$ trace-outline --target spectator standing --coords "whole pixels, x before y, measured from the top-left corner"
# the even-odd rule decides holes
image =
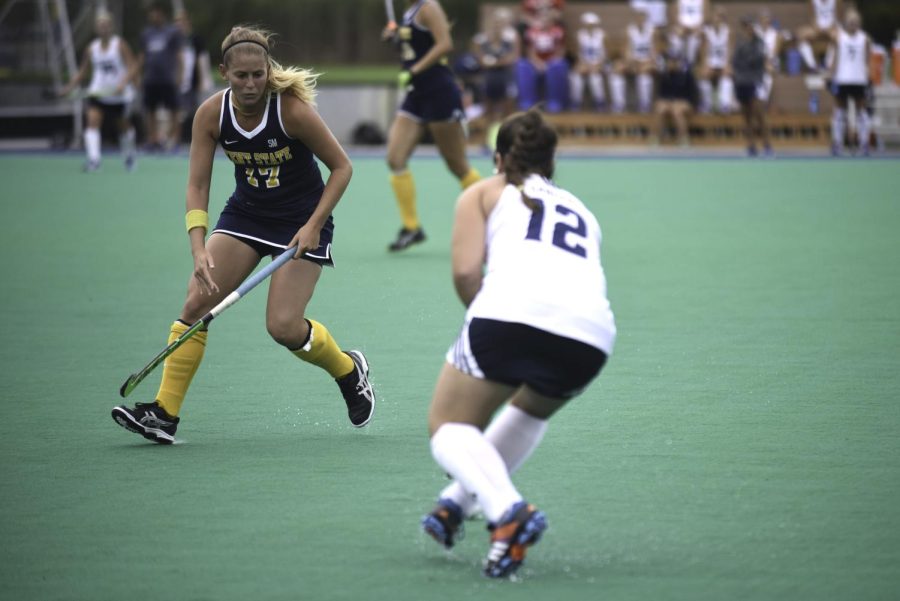
[[[860,148],[864,156],[868,156],[869,152],[870,117],[867,105],[867,90],[870,82],[868,68],[871,49],[871,42],[868,35],[861,29],[861,19],[859,13],[851,9],[847,14],[844,28],[838,28],[833,45],[834,61],[831,68],[830,76],[836,88],[832,127],[832,155],[839,156],[842,152],[847,125],[846,121],[850,101],[853,102],[856,114],[856,125]]]
[[[521,55],[520,41],[517,33],[511,25],[512,15],[508,9],[502,8],[495,11],[485,31],[477,34],[473,39],[472,52],[476,58],[483,75],[483,101],[485,118],[490,125],[489,132],[497,129],[501,120],[510,112],[510,100],[514,95],[513,67]]]
[[[176,23],[183,37],[184,43],[182,48],[183,72],[179,88],[179,112],[178,119],[180,130],[178,137],[172,140],[173,146],[177,146],[181,141],[190,142],[191,130],[194,114],[201,101],[208,95],[212,88],[210,57],[206,47],[205,40],[193,30],[190,18],[186,11],[180,10],[176,16]]]
[[[516,78],[518,90],[518,105],[521,110],[527,110],[545,98],[547,111],[551,113],[562,112],[568,105],[568,65],[565,59],[565,34],[563,29],[552,21],[551,14],[547,9],[539,13],[533,26],[529,27],[525,34],[525,57],[519,60],[516,67]]]
[[[759,98],[767,105],[771,97],[774,81],[774,75],[780,68],[780,59],[782,44],[785,38],[781,31],[774,26],[771,12],[767,9],[763,9],[760,13],[760,23],[754,27],[757,36],[763,41],[767,59],[766,70],[761,87],[759,89]]]
[[[165,141],[175,139],[179,128],[179,124],[176,117],[179,104],[178,99],[178,89],[184,73],[183,57],[181,53],[183,38],[179,28],[168,21],[167,7],[165,2],[158,0],[150,5],[148,11],[148,24],[142,33],[141,50],[138,61],[143,74],[143,102],[147,132],[147,148],[151,151],[161,151],[164,147]],[[164,131],[163,122],[158,112],[163,108],[168,114],[168,131]]]
[[[686,47],[686,58],[691,65],[696,63],[701,42],[700,35],[707,17],[710,12],[710,5],[709,0],[675,0],[674,6],[675,14],[673,22],[681,28],[685,37]]]
[[[744,17],[741,21],[741,36],[735,48],[731,62],[735,85],[736,94],[744,121],[749,156],[757,156],[756,136],[760,137],[763,144],[764,154],[769,157],[773,154],[766,120],[764,104],[759,97],[759,90],[763,85],[767,69],[768,59],[765,42],[758,34],[751,17]]]

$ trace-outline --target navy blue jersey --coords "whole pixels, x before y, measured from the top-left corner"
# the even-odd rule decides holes
[[[419,0],[405,12],[398,33],[401,44],[401,57],[404,70],[408,69],[429,52],[435,43],[434,36],[430,31],[415,23],[415,18],[422,6],[432,0]],[[452,73],[448,67],[446,57],[443,57],[440,61],[412,78],[412,85],[419,90],[426,90],[454,83],[454,79]]]
[[[318,203],[324,189],[324,183],[313,153],[301,142],[288,136],[284,129],[281,114],[281,94],[271,94],[261,122],[253,131],[248,132],[238,125],[230,99],[232,90],[226,90],[223,95],[220,116],[220,143],[229,159],[234,163],[236,188],[228,202],[245,212],[263,217],[280,218],[292,218],[299,214],[310,213]]]

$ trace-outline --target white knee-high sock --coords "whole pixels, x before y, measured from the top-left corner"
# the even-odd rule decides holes
[[[526,461],[541,442],[547,429],[548,421],[531,416],[517,407],[510,404],[497,414],[484,433],[485,438],[495,447],[502,458],[509,473],[513,473]],[[454,481],[440,492],[439,498],[452,500],[459,505],[465,515],[470,514],[475,505],[475,498],[464,489],[458,482]]]
[[[704,79],[699,81],[698,85],[700,93],[700,112],[705,113],[710,112],[712,107],[713,91],[712,81]]]
[[[758,87],[757,96],[763,103],[767,103],[770,99],[774,81],[772,75],[767,73],[763,77],[762,84]]]
[[[686,51],[687,59],[690,64],[695,64],[697,59],[701,43],[700,35],[697,33],[692,33],[686,37]]]
[[[583,102],[584,82],[582,75],[578,73],[572,72],[569,77],[570,83],[571,106],[577,110],[581,108]]]
[[[652,104],[653,86],[653,78],[648,74],[639,74],[637,78],[637,83],[639,107],[640,112],[649,112]]]
[[[724,76],[720,78],[718,90],[719,111],[723,113],[728,113],[733,111],[734,107],[734,84],[731,77]]]
[[[610,75],[610,92],[613,112],[619,113],[624,111],[626,102],[626,85],[624,76],[617,74]]]
[[[594,104],[597,105],[602,104],[605,100],[605,93],[603,85],[603,76],[598,73],[592,73],[588,75],[588,82],[591,92]]]
[[[101,139],[100,130],[96,128],[86,128],[83,135],[86,153],[89,161],[93,163],[98,163],[101,158]]]
[[[843,146],[845,130],[845,123],[846,113],[843,109],[835,108],[833,112],[832,123],[832,141],[835,146],[839,148]]]
[[[808,69],[815,70],[818,68],[811,44],[808,41],[804,41],[799,44],[798,49],[803,60]]]
[[[860,149],[868,149],[871,129],[871,120],[868,112],[864,107],[860,107],[857,111],[856,123]]]
[[[438,464],[467,490],[476,495],[487,519],[492,522],[497,522],[509,507],[522,499],[510,480],[508,471],[502,457],[479,429],[472,425],[460,423],[445,423],[434,434],[431,439],[432,455]]]

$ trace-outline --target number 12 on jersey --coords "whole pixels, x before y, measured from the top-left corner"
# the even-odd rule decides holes
[[[557,220],[553,229],[552,244],[561,249],[581,257],[587,257],[587,252],[584,246],[578,243],[580,239],[585,239],[587,235],[587,226],[585,221],[577,212],[563,205],[554,205]],[[526,239],[537,241],[541,240],[543,226],[547,211],[545,202],[539,199],[531,199],[537,204],[538,208],[532,211],[527,230]]]

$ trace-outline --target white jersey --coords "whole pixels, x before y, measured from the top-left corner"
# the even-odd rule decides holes
[[[767,28],[763,28],[757,25],[754,28],[757,34],[763,42],[767,58],[771,61],[777,60],[777,48],[780,35],[778,30],[771,26]]]
[[[533,212],[523,201],[522,195],[514,185],[507,185],[487,220],[486,242],[487,264],[482,287],[468,309],[466,319],[483,318],[525,324],[561,336],[583,342],[611,354],[616,332],[613,314],[606,296],[606,279],[600,260],[601,231],[596,219],[580,200],[541,177],[533,175],[525,181],[524,192],[543,206],[542,211]]]
[[[812,0],[814,12],[814,21],[817,27],[821,30],[827,30],[833,28],[836,23],[836,0]]]
[[[633,23],[627,27],[627,34],[630,53],[632,59],[639,61],[648,61],[652,59],[653,41],[655,27],[648,20],[641,29]]]
[[[701,27],[705,19],[704,12],[704,0],[678,0],[677,15],[677,22],[684,27],[695,29]]]
[[[578,48],[578,56],[581,61],[590,65],[598,65],[603,64],[606,60],[605,41],[605,34],[603,30],[594,28],[596,29],[581,29],[577,32]]]
[[[723,69],[729,64],[730,29],[726,24],[721,24],[718,28],[711,26],[705,27],[703,33],[706,40],[706,50],[705,55],[706,67],[714,69]]]
[[[98,38],[90,44],[89,51],[92,69],[92,77],[87,93],[103,103],[116,104],[130,102],[133,97],[133,87],[129,84],[121,95],[114,95],[115,90],[127,76],[127,68],[120,49],[120,39],[116,36],[112,36],[106,48],[102,48],[102,40]]]
[[[869,80],[866,51],[869,37],[861,30],[852,35],[841,29],[837,35],[836,67],[834,81],[837,85],[867,85]]]

